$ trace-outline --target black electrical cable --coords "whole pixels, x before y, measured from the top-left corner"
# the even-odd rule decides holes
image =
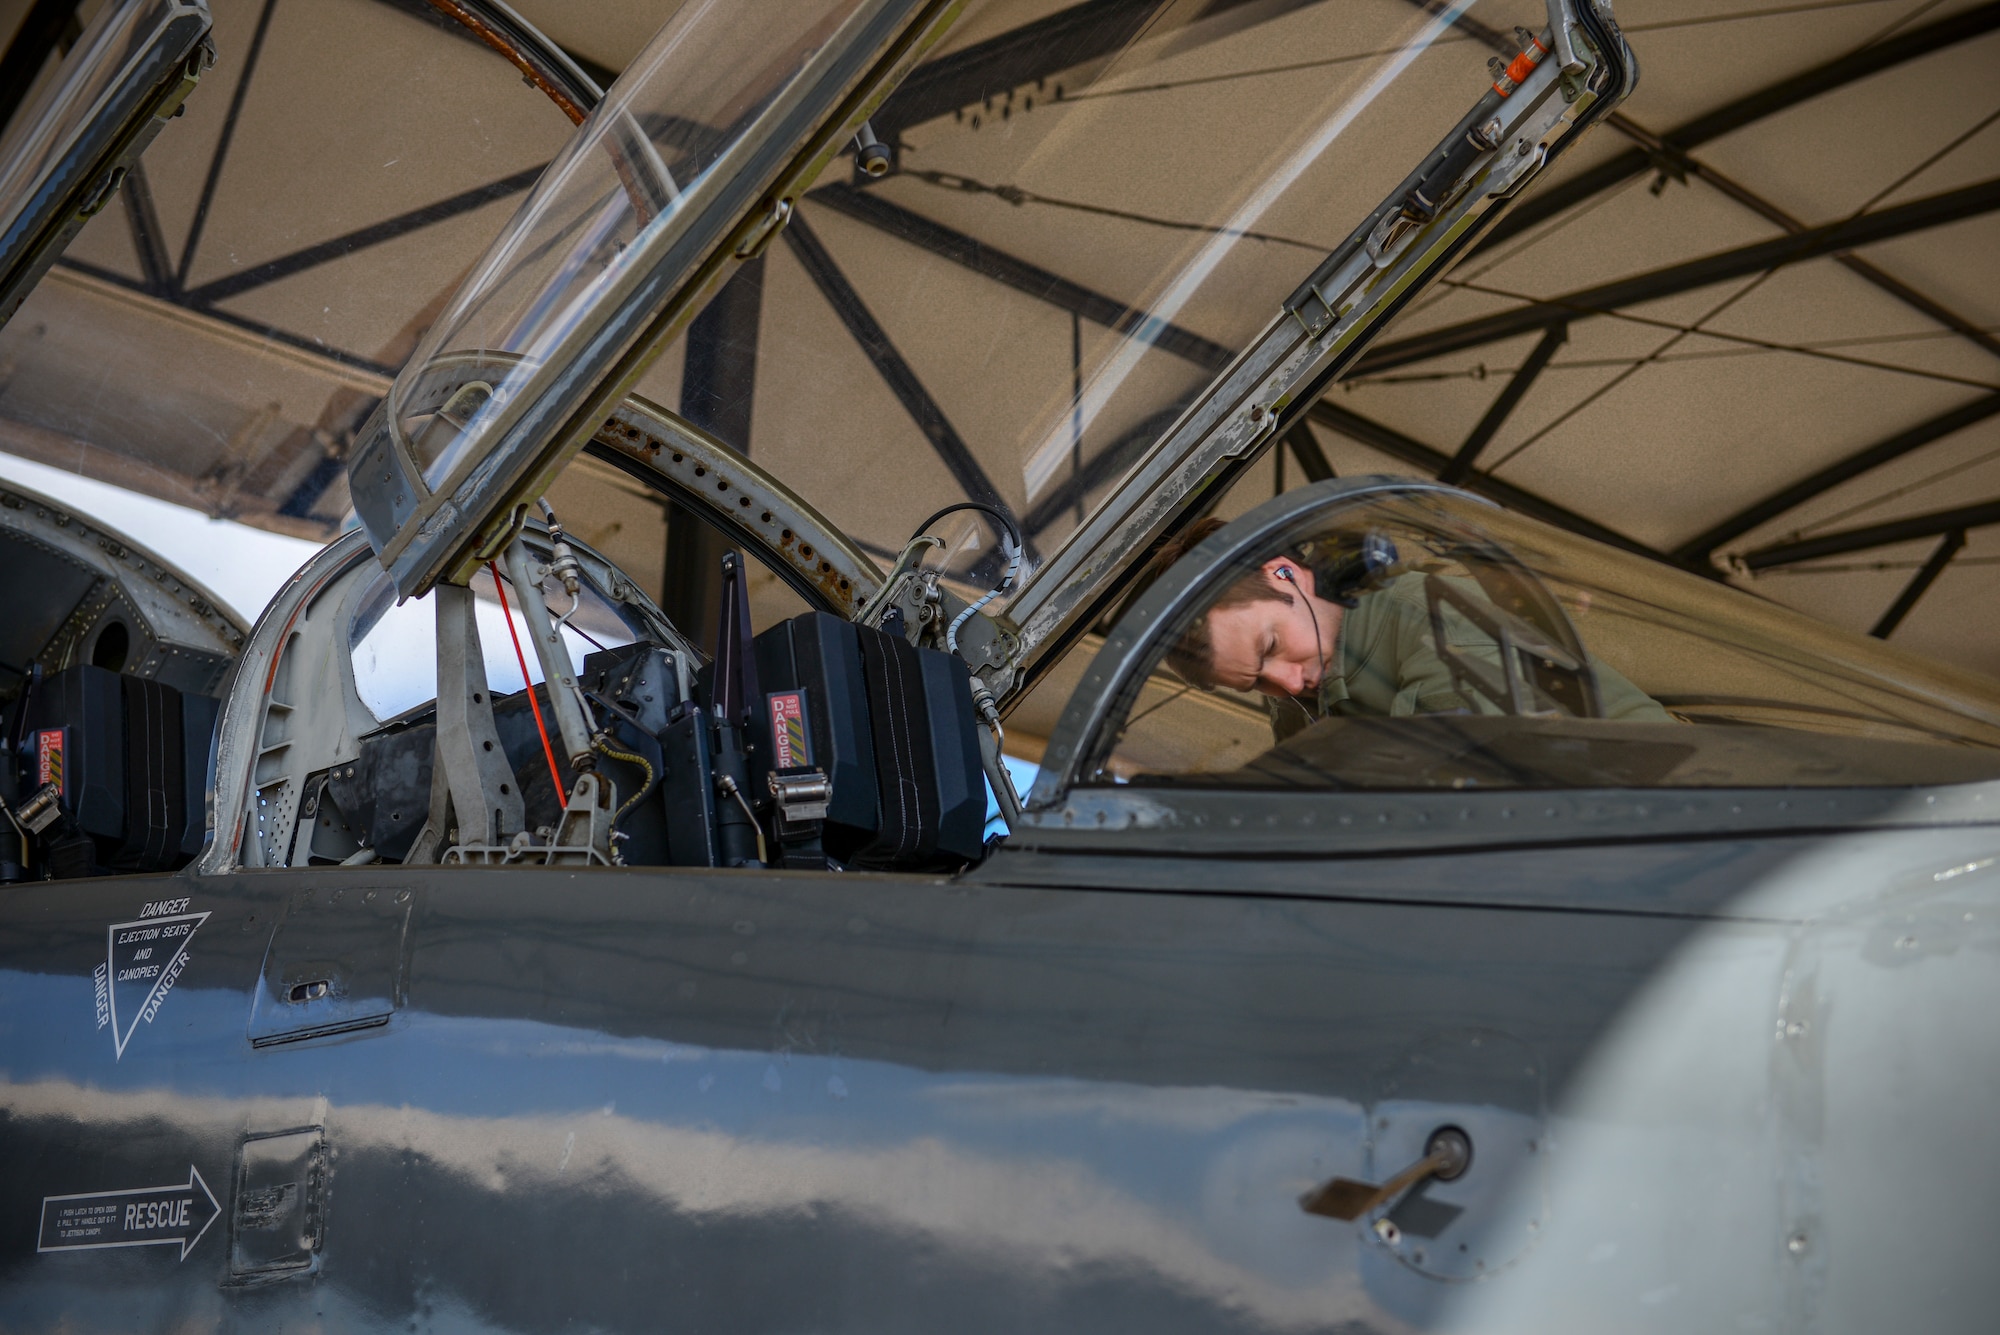
[[[1294,571],[1288,566],[1281,566],[1276,573],[1276,577],[1291,584],[1300,597],[1307,611],[1314,630],[1315,649],[1320,669],[1319,679],[1315,689],[1323,692],[1327,668],[1324,644],[1315,612],[1311,605],[1312,598],[1299,585]]]
[[[1008,560],[999,581],[991,590],[965,608],[951,623],[946,632],[946,649],[957,653],[957,638],[960,627],[987,604],[1012,588],[1019,570],[1024,550],[1024,543],[1020,529],[1010,515],[995,506],[975,501],[965,501],[948,505],[931,516],[915,530],[912,540],[925,533],[941,519],[953,513],[964,511],[975,511],[986,515],[1002,528],[1003,549]]]
[[[951,514],[964,511],[977,511],[988,516],[1004,529],[1014,551],[1023,551],[1025,544],[1021,531],[1013,517],[998,507],[978,501],[965,501],[949,505],[934,513],[914,530],[912,537],[925,533],[940,520]]]
[[[561,628],[570,630],[602,652],[608,647],[573,623],[565,620],[559,622]],[[495,570],[498,579],[503,580],[512,588],[513,580],[506,573]],[[572,614],[565,612],[565,617]]]

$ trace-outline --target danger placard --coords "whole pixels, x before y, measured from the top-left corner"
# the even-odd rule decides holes
[[[804,691],[774,692],[767,697],[773,742],[773,768],[780,770],[810,767],[813,763],[806,714]]]
[[[115,1056],[120,1059],[139,1023],[152,1021],[187,963],[187,946],[210,912],[179,912],[114,924],[109,929],[104,1005],[114,1034]],[[158,907],[186,908],[187,900],[166,901]]]

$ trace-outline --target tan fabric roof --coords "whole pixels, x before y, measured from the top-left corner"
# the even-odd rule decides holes
[[[2000,175],[2000,5],[1909,0],[1623,0],[1618,14],[1642,63],[1642,85],[1621,114],[1530,190],[1515,222],[1412,308],[1314,418],[1314,441],[1337,472],[1433,472],[1466,442],[1560,316],[1567,334],[1475,460],[1468,483],[1669,554],[1758,502],[1876,446],[1899,454],[1726,539],[1716,553],[1732,582],[1857,631],[1872,627],[1943,539],[1941,534],[1746,572],[1735,558],[1790,541],[2000,500],[2000,413],[1924,440],[1912,430],[2000,394],[2000,226],[1979,190]],[[346,518],[342,450],[400,360],[571,127],[503,61],[411,5],[375,0],[213,0],[220,63],[144,160],[143,184],[98,218],[0,337],[0,447],[271,528],[326,537]],[[1040,193],[1142,216],[1124,220],[892,175],[875,195],[1119,302],[1143,300],[1148,248],[1166,244],[1156,221],[1208,217],[1201,189],[1222,150],[1206,139],[1222,110],[1281,127],[1335,85],[1312,61],[1342,40],[1341,7],[1282,0],[1174,5],[1178,45],[1148,57],[1158,89],[1100,74],[1150,158],[1107,134],[1078,148],[1071,176]],[[860,538],[891,548],[958,483],[792,246],[773,246],[762,279],[746,445]],[[1059,390],[1071,371],[1072,341],[1109,338],[1058,298],[1030,295],[819,201],[801,210],[809,228],[1010,503],[1032,510],[1015,447],[1019,383]],[[1987,616],[2000,539],[2000,526],[1968,528],[1964,546],[1894,633],[1897,643],[2000,674],[2000,631]],[[664,540],[631,483],[586,462],[561,487],[575,527],[659,587]],[[1027,82],[995,101],[1010,117],[978,138],[963,115],[906,127],[904,168],[1007,169],[1003,143],[1064,124]],[[1903,205],[1894,237],[1697,287],[1675,278],[1675,266]],[[664,7],[635,0],[580,6],[525,0],[516,7],[588,63],[615,71],[649,35]],[[1316,262],[1308,250],[1271,243],[1245,272],[1243,301],[1189,308],[1192,333],[1233,349]],[[1042,0],[975,6],[945,55],[1066,10]],[[1432,353],[1412,339],[1524,307],[1535,315],[1508,337]],[[1225,514],[1308,478],[1312,459],[1272,455],[1221,504]],[[1335,209],[1272,218],[1272,232],[1330,248],[1356,219]],[[1601,310],[1576,295],[1647,274],[1673,290]],[[1546,217],[1534,217],[1638,146],[1640,169]],[[682,348],[664,355],[641,392],[673,407],[682,401]],[[1427,126],[1381,148],[1380,175],[1391,183],[1437,134]],[[1186,357],[1157,365],[1167,397],[1193,392],[1209,371]],[[0,33],[12,30],[26,4],[0,4]],[[1467,36],[1462,54],[1475,70],[1488,52]],[[1702,127],[1733,106],[1723,134]]]

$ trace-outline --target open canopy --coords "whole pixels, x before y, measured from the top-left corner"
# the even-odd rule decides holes
[[[1529,102],[1550,96],[1571,45],[1568,23],[1532,0],[1491,0],[1429,12],[1395,0],[1314,9],[1295,36],[1323,55],[1313,97],[1278,110],[1226,90],[1187,133],[1163,138],[1135,90],[1212,71],[1248,16],[1207,2],[1128,7],[1115,23],[1050,22],[1023,0],[987,0],[962,20],[976,40],[953,49],[892,94],[867,132],[880,160],[818,182],[792,160],[816,116],[845,135],[854,107],[839,97],[899,26],[920,27],[922,12],[855,5],[787,6],[753,23],[741,9],[683,6],[620,78],[428,332],[348,471],[362,520],[406,592],[464,563],[470,541],[528,495],[521,484],[581,447],[617,390],[634,385],[692,292],[732,277],[782,227],[786,244],[902,401],[887,415],[917,421],[942,473],[892,463],[902,503],[925,512],[968,498],[1025,518],[1035,543],[1062,537],[1155,442],[1347,233],[1372,248],[1361,266],[1388,267],[1402,238],[1457,193],[1465,160],[1418,180],[1427,153],[1469,129],[1490,155]],[[928,375],[919,375],[854,290],[833,247],[857,222],[899,242],[888,256],[920,267],[954,244],[981,283],[957,318],[927,331]],[[816,454],[868,469],[885,426],[876,412],[830,411],[814,433]],[[844,377],[814,340],[766,350],[765,364],[810,398],[836,404]],[[999,50],[1040,87],[972,114],[939,84],[955,69],[988,83]],[[1018,312],[1022,283],[1075,286],[1098,305],[1087,341],[1080,312]],[[976,385],[989,404],[976,445],[959,432],[932,394]],[[1165,224],[1133,233],[1134,209],[1066,208],[1093,188],[1166,211]],[[1517,58],[1497,81],[1473,32],[1507,34]],[[797,179],[771,190],[746,232],[743,211],[788,166]],[[1523,160],[1552,151],[1538,136],[1517,145]],[[1387,199],[1410,216],[1394,223],[1371,213]],[[999,48],[975,38],[982,26],[1004,31]],[[1069,213],[1057,228],[1031,200]],[[1589,103],[1580,77],[1562,97]],[[1480,125],[1453,129],[1478,104]],[[996,341],[994,317],[1016,328]]]
[[[103,5],[52,76],[6,125],[0,140],[0,323],[4,323],[78,229],[107,203],[129,169],[166,120],[173,117],[214,55],[206,40],[212,22],[203,0],[121,0]]]
[[[1319,469],[1436,473],[1478,435],[1464,483],[1582,532],[1611,533],[1861,631],[1877,625],[1948,534],[1735,573],[1727,558],[1788,540],[1964,509],[1992,497],[1991,326],[1990,108],[1983,100],[2000,6],[1951,0],[1756,6],[1623,0],[1618,12],[1648,74],[1608,130],[1537,180],[1450,281],[1410,307],[1295,431],[1219,502],[1228,514]],[[1031,501],[1022,466],[1048,432],[1048,400],[1110,356],[1177,252],[1229,217],[1226,179],[1259,144],[1251,113],[1301,129],[1320,111],[1376,10],[1349,4],[1047,4],[972,7],[874,116],[897,161],[885,179],[857,178],[844,157],[819,178],[760,262],[744,266],[637,386],[787,480],[880,559],[959,485],[948,457],[975,460],[1051,561],[1079,517],[1065,484],[1116,438],[1109,413]],[[0,448],[262,526],[324,539],[352,521],[345,469],[355,436],[438,314],[575,131],[565,113],[495,52],[418,0],[212,0],[219,64],[0,337]],[[664,599],[669,525],[639,487],[586,456],[555,480],[558,509]],[[1225,361],[1318,261],[1305,250],[1244,237],[1219,272],[1266,250],[1297,265],[1238,307],[1197,292],[1171,324],[1212,344],[1153,341],[1132,376],[1207,376],[1178,347]],[[1978,606],[1990,581],[1989,529],[1976,528],[1894,637],[1969,665],[2000,665]],[[606,86],[635,61],[663,17],[661,6],[560,6],[518,5]],[[1022,176],[1011,157],[1053,120],[1118,112],[1133,127],[1061,178]],[[1475,6],[1418,64],[1458,53],[1476,80],[1525,17]],[[1352,219],[1281,220],[1283,201],[1258,232],[1332,248]],[[1759,525],[1701,555],[1677,555],[1722,522]],[[1542,358],[1533,358],[1553,311],[1587,311]],[[1650,354],[1740,288],[1751,289],[1698,333]],[[1415,336],[1461,327],[1498,340],[1450,348]],[[1821,235],[1886,190],[1865,230]],[[1086,518],[1116,482],[1089,476]],[[1751,267],[1717,285],[1713,255]],[[1808,230],[1802,250],[1750,251]],[[1436,16],[1402,0],[1402,28]],[[1471,324],[1519,310],[1511,332]],[[1452,119],[1478,90],[1453,87]],[[1058,63],[1093,44],[1096,63]],[[1173,52],[1154,29],[1179,24]]]

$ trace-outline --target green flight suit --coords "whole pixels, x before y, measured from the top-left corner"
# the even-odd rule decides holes
[[[1354,608],[1347,610],[1337,637],[1338,663],[1330,665],[1320,692],[1320,714],[1374,717],[1404,717],[1419,714],[1465,712],[1490,715],[1506,712],[1498,703],[1477,692],[1461,692],[1435,646],[1424,580],[1439,578],[1470,601],[1490,602],[1474,580],[1461,576],[1430,576],[1414,572],[1395,577],[1379,590],[1360,595]],[[1608,665],[1591,658],[1604,718],[1631,721],[1672,721],[1669,712]],[[1447,604],[1442,615],[1448,644],[1487,667],[1495,680],[1502,678],[1499,647],[1488,633]],[[1282,739],[1305,723],[1302,712],[1273,700],[1272,717]]]

